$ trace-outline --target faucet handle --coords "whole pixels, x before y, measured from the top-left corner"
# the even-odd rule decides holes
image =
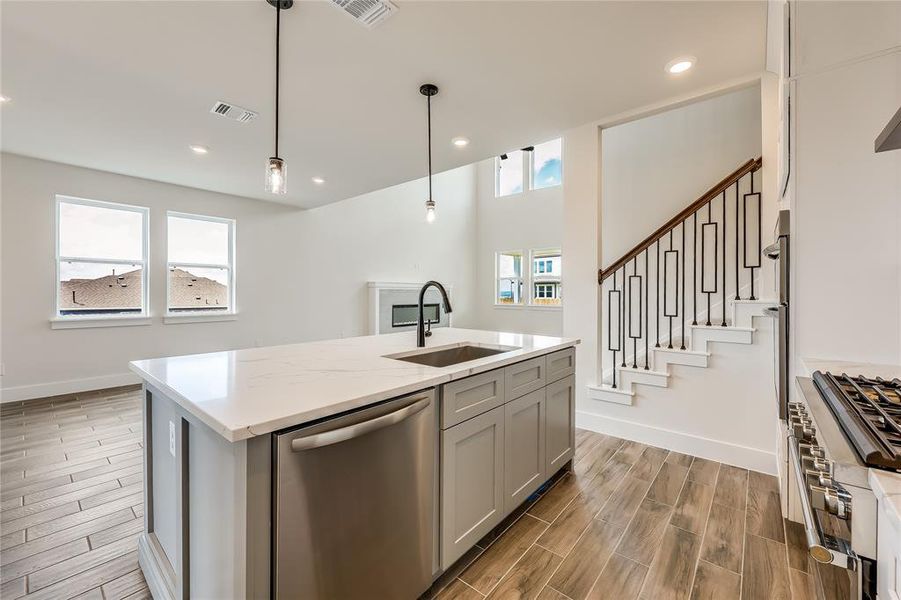
[[[426,327],[426,330],[424,334],[426,337],[430,337],[432,335],[431,328],[431,324],[434,322],[430,319],[426,319],[425,323]]]

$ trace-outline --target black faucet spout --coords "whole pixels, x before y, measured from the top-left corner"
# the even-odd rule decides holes
[[[425,330],[424,307],[424,299],[426,291],[430,287],[436,287],[441,294],[444,307],[445,313],[452,313],[452,307],[446,290],[442,284],[434,280],[430,280],[424,284],[419,293],[418,306],[417,339],[417,347],[425,347]]]

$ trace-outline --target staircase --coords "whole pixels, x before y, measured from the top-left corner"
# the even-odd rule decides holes
[[[679,365],[701,369],[708,368],[710,356],[722,344],[753,344],[756,318],[768,318],[765,311],[774,301],[759,299],[762,261],[762,204],[758,184],[761,158],[747,161],[608,267],[599,271],[598,282],[602,289],[602,341],[606,346],[602,356],[602,382],[589,388],[589,399],[633,406],[643,386],[666,388],[671,385],[670,365]]]

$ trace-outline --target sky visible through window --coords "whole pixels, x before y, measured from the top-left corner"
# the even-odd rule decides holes
[[[532,189],[540,189],[559,185],[562,181],[562,139],[560,138],[535,146],[532,154],[533,166],[533,178]]]
[[[227,265],[229,261],[228,241],[229,227],[227,223],[180,217],[169,215],[168,220],[168,262],[173,263],[193,263]],[[223,284],[228,285],[228,271],[224,269],[189,267],[185,268],[195,275],[208,278]]]
[[[499,159],[499,173],[498,196],[504,196],[519,193],[523,191],[523,153],[520,149],[516,151],[509,152],[506,159]]]

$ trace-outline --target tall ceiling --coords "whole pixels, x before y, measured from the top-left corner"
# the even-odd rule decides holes
[[[3,151],[226,193],[313,207],[424,176],[426,99],[417,92],[420,84],[434,81],[441,90],[433,102],[434,170],[441,171],[554,137],[572,126],[763,71],[765,43],[766,2],[399,1],[396,15],[369,31],[326,2],[299,2],[282,16],[281,155],[288,163],[288,195],[276,198],[263,190],[265,160],[273,153],[275,9],[264,1],[66,1],[4,0],[0,5],[0,93],[12,99],[1,108],[0,146]],[[256,121],[241,125],[208,112],[217,99],[260,112]],[[682,54],[698,57],[697,67],[680,77],[666,74],[663,65]],[[208,146],[210,153],[200,157],[189,150],[190,143]],[[463,150],[450,143],[456,135],[472,139]],[[323,186],[310,182],[313,175],[327,179]]]

